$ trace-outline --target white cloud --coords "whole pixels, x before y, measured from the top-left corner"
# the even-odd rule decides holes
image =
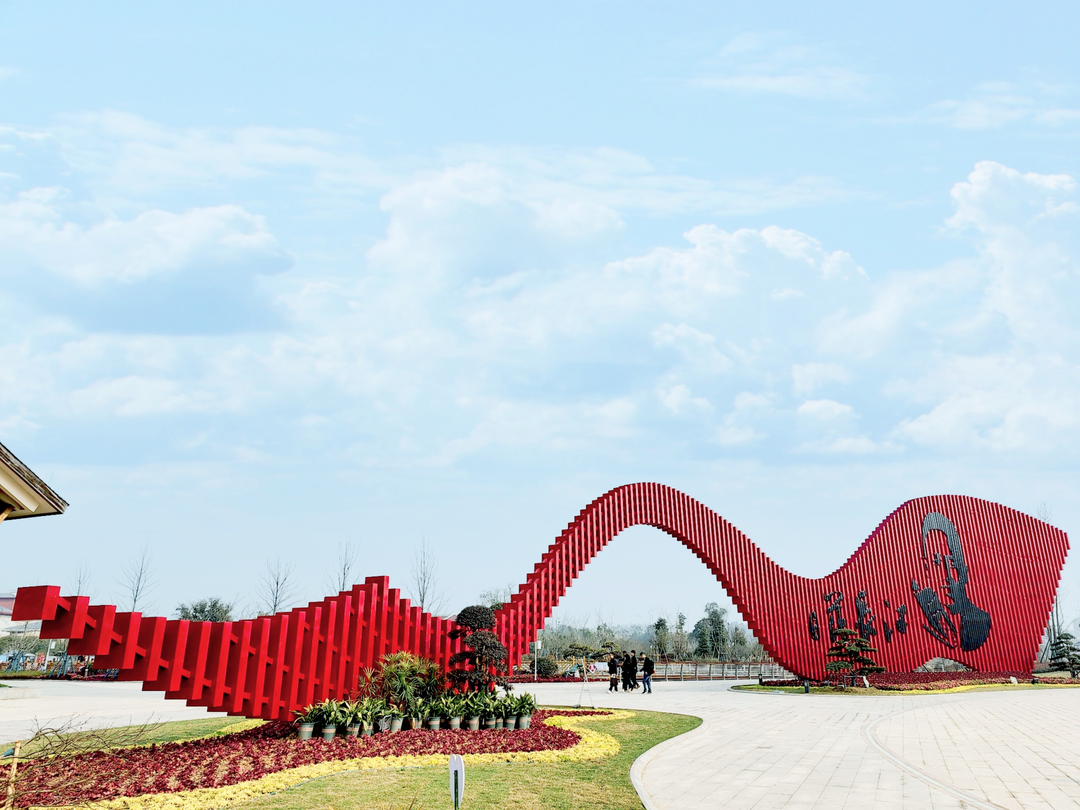
[[[1031,121],[1050,126],[1058,126],[1077,120],[1080,115],[1080,110],[1056,107],[1060,90],[1035,83],[999,82],[985,82],[976,86],[967,98],[942,100],[931,104],[907,120],[937,123],[961,130],[982,130],[997,129],[1019,121]]]
[[[224,268],[254,259],[271,262],[279,269],[285,255],[260,218],[231,205],[191,210],[180,215],[158,210],[147,211],[129,220],[106,217],[85,228],[65,217],[64,192],[56,188],[36,188],[19,194],[16,200],[0,204],[0,252],[6,253],[9,272],[22,256],[36,267],[83,286],[94,287],[110,281],[129,284],[159,275],[175,273],[193,262],[208,262]]]
[[[716,61],[720,69],[713,73],[692,79],[691,86],[752,94],[766,93],[817,100],[836,99],[848,100],[864,98],[871,79],[867,74],[849,68],[826,64],[822,64],[823,56],[812,48],[783,42],[777,38],[752,34],[743,34],[734,39],[724,48]]]
[[[676,384],[669,387],[662,387],[658,389],[657,393],[662,405],[674,415],[683,415],[694,412],[709,413],[713,411],[714,407],[707,399],[700,397],[695,397],[688,386],[681,384]]]
[[[0,372],[4,418],[40,424],[45,413],[70,414],[86,420],[261,413],[310,434],[331,426],[355,437],[340,450],[364,465],[403,463],[454,464],[471,457],[533,448],[539,452],[584,451],[630,439],[644,447],[672,439],[739,452],[883,453],[906,447],[960,446],[993,452],[1053,444],[1049,438],[1075,434],[1077,348],[1076,185],[1065,175],[1025,174],[994,163],[981,163],[953,189],[955,212],[944,229],[969,254],[931,269],[899,271],[874,282],[851,254],[803,232],[774,225],[727,230],[701,214],[683,236],[629,250],[633,217],[724,204],[722,188],[666,174],[624,152],[463,148],[438,167],[382,174],[385,232],[327,272],[309,248],[295,270],[266,283],[285,319],[260,331],[108,335],[40,298],[31,312],[10,285],[0,291],[0,348],[8,364]],[[122,217],[96,199],[75,201],[69,189],[30,189],[0,204],[0,246],[5,274],[42,270],[64,291],[137,289],[213,266],[200,279],[283,267],[289,258],[263,218],[236,204],[171,209],[126,204]],[[202,178],[215,170],[246,178],[304,163],[303,149],[274,156],[269,135],[246,164],[235,135],[170,130],[123,118],[107,125],[167,151],[157,171]],[[140,148],[123,144],[100,154],[101,166],[78,169],[116,190]],[[267,452],[239,438],[228,443],[233,456]],[[222,442],[212,433],[189,450],[205,452]],[[193,299],[196,311],[215,299],[199,288]],[[341,144],[324,143],[326,155],[348,152]],[[1023,379],[1025,395],[1008,390]]]
[[[323,192],[387,188],[391,175],[347,139],[323,131],[307,128],[244,127],[232,129],[203,127],[172,128],[123,111],[105,110],[65,116],[58,125],[47,130],[68,163],[106,193],[142,196],[171,188],[222,186],[227,183],[258,181],[271,175],[299,171],[307,181]]]
[[[831,383],[846,383],[851,379],[851,375],[843,366],[833,363],[805,363],[792,366],[793,390],[796,395],[810,394],[818,387]]]
[[[679,351],[688,363],[698,372],[711,374],[722,373],[730,369],[732,362],[717,349],[715,336],[705,333],[685,324],[674,325],[670,324],[663,324],[652,332],[654,344],[659,347],[670,347]]]
[[[758,429],[761,418],[768,415],[772,408],[772,404],[768,396],[744,391],[739,393],[734,399],[733,408],[724,418],[715,433],[715,439],[720,445],[730,447],[746,445],[765,438],[767,434],[762,430]]]
[[[237,409],[238,402],[224,402],[210,392],[193,390],[176,380],[158,379],[131,376],[126,378],[97,380],[86,387],[72,392],[68,400],[73,416],[93,416],[112,415],[126,417],[176,413],[211,413]]]
[[[853,417],[854,409],[849,405],[830,400],[806,400],[796,410],[799,415],[815,420],[828,421]]]

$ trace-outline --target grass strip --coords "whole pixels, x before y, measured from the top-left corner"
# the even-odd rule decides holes
[[[609,758],[580,762],[549,763],[543,762],[489,763],[466,766],[465,808],[511,808],[515,810],[580,810],[584,808],[640,810],[641,803],[629,780],[629,767],[640,754],[663,741],[696,728],[702,721],[693,717],[635,710],[632,717],[604,722],[601,729],[619,742],[619,752]],[[354,808],[411,808],[415,810],[433,810],[449,805],[446,766],[340,773],[234,805],[245,810],[307,810],[314,807],[347,810]]]

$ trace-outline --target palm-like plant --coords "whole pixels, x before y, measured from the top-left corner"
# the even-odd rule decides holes
[[[322,717],[322,713],[321,704],[310,704],[302,710],[294,710],[293,714],[296,715],[296,724],[312,724],[320,722]]]
[[[341,707],[341,712],[344,718],[342,725],[353,726],[358,724],[363,721],[361,715],[362,711],[362,700],[347,700],[342,702]]]
[[[519,696],[515,702],[515,711],[518,716],[531,716],[536,709],[536,705],[535,700],[532,695],[526,693]]]

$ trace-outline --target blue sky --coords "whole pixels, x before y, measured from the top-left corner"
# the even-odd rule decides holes
[[[1080,15],[1066,4],[905,4],[891,9],[840,3],[736,9],[707,4],[555,3],[531,9],[495,4],[113,4],[0,3],[0,437],[73,504],[66,517],[5,525],[2,590],[36,582],[70,583],[83,564],[99,601],[118,595],[114,570],[148,546],[157,570],[156,610],[213,593],[249,602],[268,557],[294,563],[301,599],[324,595],[325,569],[346,537],[361,548],[360,574],[386,574],[407,590],[413,553],[425,537],[438,558],[450,611],[487,589],[519,582],[579,508],[616,484],[653,479],[685,490],[737,524],[781,564],[807,576],[830,572],[903,500],[932,493],[974,494],[1033,514],[1043,502],[1067,532],[1077,520],[1078,264],[1080,89],[1074,38]],[[632,529],[588,568],[559,611],[566,618],[642,621],[681,609],[694,617],[721,589],[690,554],[653,530]],[[1068,611],[1080,614],[1080,591],[1070,564],[1064,586]]]

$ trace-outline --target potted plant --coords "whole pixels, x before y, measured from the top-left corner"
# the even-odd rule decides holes
[[[478,693],[467,693],[462,697],[463,705],[462,711],[467,719],[467,726],[470,731],[475,731],[479,730],[483,711],[483,705],[482,696]]]
[[[498,723],[496,697],[491,693],[484,693],[483,698],[483,725],[486,730],[492,730],[496,728]]]
[[[393,714],[391,706],[386,700],[378,699],[378,704],[375,708],[375,717],[376,727],[379,732],[391,732]]]
[[[502,730],[513,729],[516,718],[512,722],[510,718],[511,706],[512,699],[508,693],[496,699],[496,711],[497,719],[496,728]]]
[[[345,720],[341,701],[333,699],[328,699],[319,704],[321,712],[322,732],[321,732],[323,740],[328,742],[333,740],[338,731],[338,726]]]
[[[453,711],[455,698],[449,694],[442,694],[432,702],[432,716],[429,717],[428,724],[430,730],[434,731],[439,729],[444,718],[448,721]]]
[[[354,738],[358,736],[361,726],[361,705],[359,701],[351,700],[345,700],[342,705],[342,713],[345,719],[344,724],[346,727],[346,736]]]
[[[465,700],[460,696],[452,694],[448,694],[444,696],[446,700],[446,716],[451,730],[460,730],[462,715],[465,709]]]
[[[309,705],[302,711],[297,710],[293,712],[297,716],[295,722],[297,726],[299,740],[310,740],[313,734],[314,728],[320,717],[320,712],[317,706],[313,705]]]
[[[409,718],[409,727],[415,730],[419,730],[423,728],[423,724],[428,712],[427,702],[422,697],[414,696],[409,699],[407,706],[407,714]]]
[[[525,693],[520,696],[516,701],[516,710],[518,717],[518,729],[529,729],[531,725],[531,717],[536,708],[535,700],[532,695]]]
[[[389,729],[391,733],[401,732],[403,720],[403,714],[401,709],[395,706],[390,706],[387,711],[387,713],[391,720]]]
[[[359,707],[359,717],[361,724],[361,735],[367,737],[371,736],[374,730],[375,721],[383,716],[385,704],[381,699],[370,697],[366,697],[361,700]]]

